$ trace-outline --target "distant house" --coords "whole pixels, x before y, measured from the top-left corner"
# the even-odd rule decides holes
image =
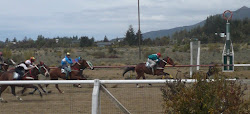
[[[117,38],[110,40],[110,42],[114,42],[114,43],[123,41],[125,39],[123,38]]]
[[[109,46],[113,45],[113,42],[98,42],[96,43],[98,47],[102,47]]]

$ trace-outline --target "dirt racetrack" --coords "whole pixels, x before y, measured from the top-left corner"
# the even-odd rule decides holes
[[[28,92],[33,90],[30,89],[27,91],[25,96],[20,96],[23,100],[22,102],[18,101],[10,92],[10,90],[6,90],[2,95],[3,98],[9,102],[7,103],[0,103],[0,114],[18,114],[22,113],[29,114],[37,113],[41,114],[45,113],[48,114],[53,113],[64,114],[71,114],[82,113],[91,114],[91,103],[93,84],[82,84],[83,88],[76,88],[71,85],[58,85],[65,93],[64,94],[60,94],[53,85],[48,86],[48,90],[52,90],[52,93],[45,95],[41,98],[37,92],[33,95],[29,95]],[[162,104],[162,94],[159,88],[165,85],[163,84],[153,84],[152,87],[146,84],[141,84],[144,88],[136,88],[135,84],[124,84],[120,85],[110,84],[106,84],[107,89],[133,114],[154,114],[163,113]],[[87,70],[83,72],[89,79],[125,79],[121,76],[123,69],[97,69],[95,71]],[[101,92],[101,112],[104,114],[113,114],[122,113],[108,98],[105,94]],[[176,74],[176,69],[168,69],[168,72],[175,76]],[[161,77],[147,75],[147,78],[156,79]],[[249,89],[246,94],[245,98],[250,98]],[[185,75],[186,70],[184,69],[181,74],[182,76]],[[131,72],[132,79],[136,74]],[[22,88],[18,88],[16,91],[18,92]],[[127,74],[125,78],[129,76]],[[248,83],[248,88],[250,87]],[[17,94],[20,95],[20,93]]]

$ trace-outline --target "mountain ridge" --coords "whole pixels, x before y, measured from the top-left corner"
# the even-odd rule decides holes
[[[177,27],[169,29],[165,29],[153,31],[147,32],[142,34],[144,40],[145,39],[150,38],[150,39],[154,39],[158,37],[169,36],[171,37],[175,32],[183,30],[187,29],[186,30],[188,31],[194,28],[199,26],[202,27],[205,23],[206,20],[204,20],[202,21],[192,25],[186,26]],[[233,11],[233,15],[232,19],[235,20],[240,19],[238,20],[242,20],[246,18],[250,18],[250,8],[249,8],[245,6],[242,7],[235,11]],[[213,16],[218,15],[223,15],[221,14],[216,14]]]

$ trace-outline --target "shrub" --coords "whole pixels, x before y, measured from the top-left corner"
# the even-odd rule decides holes
[[[8,48],[4,48],[3,51],[3,56],[6,58],[11,58],[12,54],[12,51]]]
[[[110,46],[108,48],[108,53],[115,54],[118,52],[112,48],[114,47]]]
[[[247,113],[248,109],[247,104],[244,103],[243,96],[247,86],[242,84],[241,82],[233,81],[228,81],[222,76],[219,77],[216,73],[214,81],[205,81],[200,78],[202,75],[198,73],[197,74],[197,82],[191,85],[188,85],[179,81],[172,83],[167,83],[167,87],[162,87],[161,90],[163,94],[164,106],[165,113],[220,113]]]
[[[106,56],[105,52],[99,51],[92,53],[92,57],[93,56],[96,58],[105,58]]]
[[[165,48],[161,48],[160,51],[161,53],[165,53],[166,48],[165,50]]]
[[[155,53],[158,53],[152,50],[148,51],[145,51],[143,55],[144,55],[145,58],[148,58],[148,56]]]
[[[217,44],[208,44],[208,51],[213,52],[220,52],[219,45]]]
[[[24,59],[30,59],[30,57],[34,56],[34,55],[33,51],[25,51],[23,55],[24,55]]]

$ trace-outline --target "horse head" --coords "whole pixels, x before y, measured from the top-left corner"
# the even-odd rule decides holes
[[[175,66],[174,62],[173,61],[170,57],[166,56],[168,57],[163,58],[161,61],[163,62],[164,66],[167,64],[169,64]]]
[[[12,60],[14,59],[7,59],[5,62],[6,64],[11,65],[16,65],[16,63]]]
[[[87,61],[83,59],[78,62],[80,66],[81,69],[90,68],[92,70],[94,70],[94,68],[91,62],[89,61]]]
[[[43,63],[45,62],[39,61],[41,62],[37,65],[36,66],[39,72],[39,74],[43,74],[44,76],[49,77],[49,69],[50,71],[49,67],[48,67]]]

